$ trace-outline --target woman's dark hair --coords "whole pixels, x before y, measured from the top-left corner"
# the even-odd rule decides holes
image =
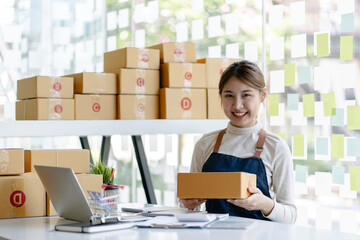
[[[220,96],[226,83],[233,77],[237,78],[238,79],[244,83],[260,91],[260,93],[263,91],[266,86],[262,72],[256,64],[247,60],[241,60],[243,61],[238,61],[233,63],[229,66],[226,69],[223,73],[220,79],[219,86],[219,92]]]

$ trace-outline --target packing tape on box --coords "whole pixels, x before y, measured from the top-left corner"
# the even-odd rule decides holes
[[[98,82],[98,87],[94,90],[99,93],[104,93],[106,89],[106,77],[107,73],[96,73],[97,76],[96,79]]]
[[[50,77],[50,82],[49,93],[50,97],[54,98],[58,98],[62,95],[60,93],[62,89],[62,85],[60,81],[59,82],[60,77]]]
[[[61,118],[61,114],[63,110],[63,107],[61,103],[62,103],[61,99],[48,99],[48,120],[60,120]]]
[[[183,89],[182,90],[182,97],[180,102],[180,106],[183,111],[182,112],[182,118],[185,119],[191,119],[192,117],[192,112],[191,107],[192,109],[192,103],[193,105],[191,98],[191,89],[187,89],[185,88]]]
[[[150,57],[149,53],[149,49],[138,49],[138,66],[141,68],[147,68],[149,65]]]
[[[10,204],[12,207],[10,211],[10,216],[13,217],[24,217],[26,212],[26,196],[24,192],[25,191],[24,184],[24,179],[23,177],[19,177],[11,180],[10,189],[10,194],[9,198]]]
[[[186,56],[185,43],[175,43],[174,56],[174,61],[177,62],[185,62]]]
[[[9,154],[8,150],[0,150],[0,174],[2,173],[6,173],[10,162],[9,158]]]
[[[189,88],[192,86],[192,79],[193,75],[192,77],[193,71],[192,64],[190,63],[183,63],[182,66],[183,64],[183,69],[184,69],[183,73],[184,79],[184,87]]]
[[[100,95],[91,95],[91,101],[90,101],[92,104],[92,111],[96,113],[95,118],[93,119],[97,120],[95,119],[100,119],[100,113],[102,105],[101,100],[101,99]]]
[[[145,93],[146,88],[145,87],[145,83],[146,71],[142,69],[136,69],[136,80],[135,93],[137,94],[141,94]]]
[[[136,95],[135,108],[135,113],[136,119],[145,119],[146,104],[146,100],[145,95]]]

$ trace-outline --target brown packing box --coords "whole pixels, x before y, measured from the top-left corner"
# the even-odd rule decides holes
[[[118,109],[117,114],[118,112],[118,119],[159,119],[159,95],[118,95],[117,98],[118,104],[117,102]]]
[[[156,45],[150,47],[148,48],[159,49],[160,51],[160,59],[161,63],[178,62],[196,62],[196,47],[195,43],[188,42],[184,43],[180,43],[168,42],[169,43],[164,43]]]
[[[218,89],[207,89],[207,118],[210,119],[222,119],[226,118],[226,116],[223,110],[221,100]]]
[[[117,92],[117,78],[115,74],[113,73],[104,73],[88,72],[84,72],[82,73],[67,75],[67,77],[73,77],[74,79],[74,93],[95,94],[116,94]]]
[[[75,173],[90,173],[90,154],[89,150],[85,149],[64,149],[62,150],[25,150],[25,172],[35,172],[34,165],[42,165],[63,167],[67,167],[72,168]]]
[[[116,95],[96,95],[74,94],[75,102],[75,120],[111,120],[116,119]]]
[[[178,198],[186,199],[189,198],[217,199],[242,198],[247,198],[250,194],[247,189],[250,182],[252,187],[256,187],[256,175],[244,172],[207,172],[205,173],[178,173],[178,179],[177,186]]]
[[[117,74],[118,78],[118,85],[117,83],[118,88],[117,92],[120,94],[159,94],[160,84],[160,77],[159,70],[139,69],[121,68],[110,70],[109,71]]]
[[[74,99],[52,99],[40,98],[31,99],[21,100],[16,102],[16,120],[74,120]]]
[[[38,76],[29,78],[23,79],[17,81],[17,99],[19,100],[23,99],[36,98],[73,98],[73,77],[60,77]]]
[[[104,72],[108,72],[110,70],[118,68],[129,68],[152,69],[159,69],[160,65],[160,51],[156,49],[144,49],[129,47],[120,49],[114,51],[106,52],[104,54]]]
[[[218,88],[219,84],[220,78],[224,70],[231,64],[236,61],[239,61],[240,59],[217,58],[216,58],[208,58],[204,59],[198,59],[197,62],[200,63],[205,63],[206,67],[206,77],[207,87],[210,88]]]
[[[0,176],[3,175],[9,175],[20,174],[24,173],[24,149],[17,149],[13,148],[15,149],[0,149]]]
[[[178,88],[206,88],[205,69],[205,64],[195,63],[166,63],[161,65],[161,87]]]
[[[76,176],[85,195],[88,200],[90,197],[87,191],[102,192],[102,187],[103,179],[102,175],[92,174],[76,174]],[[49,216],[56,216],[57,214],[55,209],[49,198],[48,194],[46,194],[46,215]]]
[[[39,178],[36,173],[27,173],[16,176],[0,176],[0,218],[34,217],[37,216],[45,216],[46,212],[46,205],[45,190]]]
[[[181,88],[183,89],[175,88],[160,88],[160,119],[206,119],[206,89],[199,89]]]

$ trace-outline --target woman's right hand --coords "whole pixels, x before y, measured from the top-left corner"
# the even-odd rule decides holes
[[[190,210],[192,210],[203,203],[206,202],[206,199],[179,199],[180,202],[182,202],[184,206]]]

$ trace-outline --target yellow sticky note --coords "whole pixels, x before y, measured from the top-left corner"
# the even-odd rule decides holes
[[[279,114],[279,95],[277,94],[270,94],[268,98],[269,102],[269,116],[278,116]]]
[[[318,34],[316,35],[317,45],[317,56],[318,58],[323,57],[329,56],[329,38],[328,33],[321,33],[323,34]]]
[[[344,158],[344,135],[342,134],[332,134],[331,137],[331,142],[332,154],[332,158]]]
[[[353,58],[353,36],[341,36],[340,39],[340,59],[343,60],[352,60]]]
[[[304,150],[304,135],[302,134],[294,134],[293,137],[293,156],[302,157],[306,156],[305,155]]]
[[[360,191],[360,166],[351,166],[350,168],[349,166],[350,182],[350,190],[355,191]]]
[[[347,107],[347,128],[351,130],[360,130],[360,106],[358,105],[353,105],[355,106],[350,105],[348,106]]]
[[[314,117],[315,113],[315,109],[314,94],[306,94],[302,96],[303,100],[303,116],[306,117]]]
[[[334,93],[335,92],[329,92],[331,93],[322,94],[323,103],[324,109],[324,116],[329,116],[336,115],[335,95]]]
[[[285,71],[285,86],[294,86],[295,84],[295,64],[285,64],[284,73]]]

